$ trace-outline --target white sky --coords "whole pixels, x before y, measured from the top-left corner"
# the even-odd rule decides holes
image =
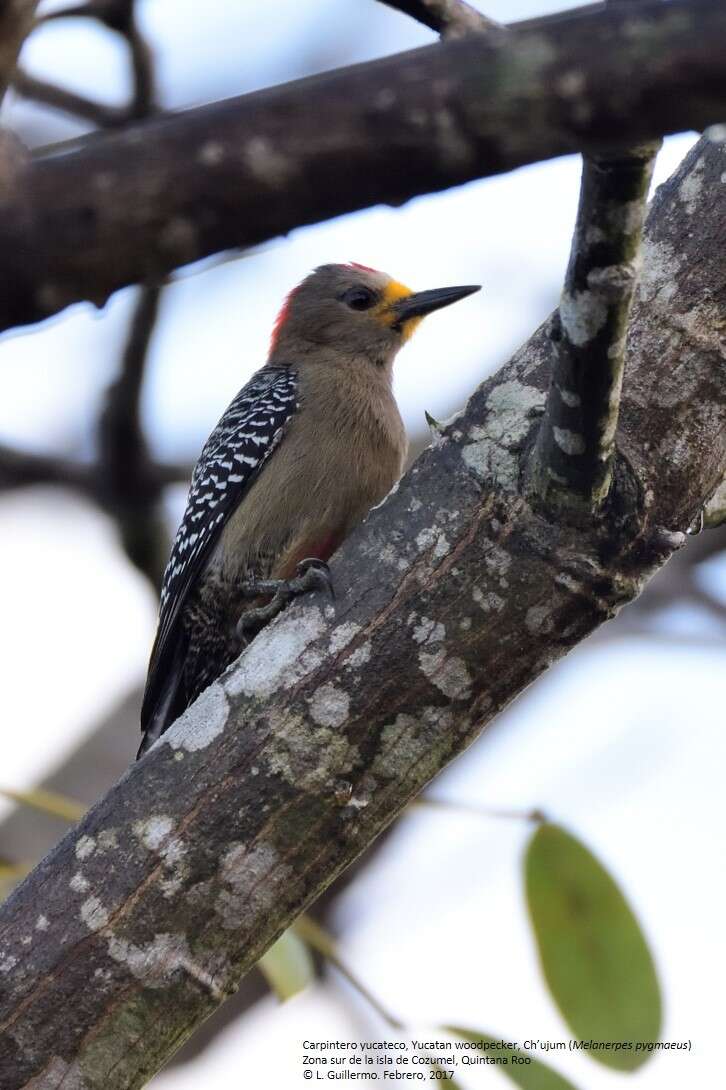
[[[723,649],[709,651],[638,642],[586,645],[544,680],[433,788],[438,796],[502,806],[543,807],[588,841],[622,882],[652,941],[665,987],[667,1037],[692,1037],[693,1053],[658,1059],[627,1081],[637,1090],[714,1084],[722,1004],[716,992],[725,894],[719,831],[724,741],[717,713],[724,703]],[[192,458],[229,399],[264,359],[269,332],[282,296],[317,263],[352,259],[387,270],[417,288],[481,281],[483,293],[429,320],[402,354],[397,370],[397,391],[408,427],[418,429],[425,410],[446,417],[486,373],[498,366],[552,308],[565,265],[576,204],[580,164],[571,157],[412,202],[400,210],[376,209],[299,231],[245,259],[181,278],[168,291],[153,347],[145,413],[161,454]],[[517,823],[420,813],[404,819],[374,865],[344,895],[337,914],[346,956],[385,1003],[413,1023],[454,1022],[515,1036],[568,1036],[537,974],[518,873],[525,830]],[[152,595],[119,555],[109,521],[75,498],[39,489],[0,501],[0,565],[5,623],[0,632],[7,723],[2,783],[26,787],[51,767],[143,673],[156,617]],[[207,0],[202,18],[197,0],[147,0],[143,18],[159,50],[163,102],[174,107],[248,90],[320,68],[425,44],[434,36],[370,0],[272,0],[265,4]],[[100,313],[81,305],[33,333],[3,338],[0,440],[88,454],[90,414],[113,372],[133,293],[126,290]],[[351,997],[318,987],[281,1008],[270,1001],[228,1032],[199,1063],[156,1080],[159,1090],[219,1090],[248,1081],[284,1087],[301,1085],[298,1043],[304,1036],[369,1035],[375,1027]],[[118,52],[97,31],[59,25],[33,37],[24,54],[30,69],[117,102],[123,71]],[[625,1081],[579,1056],[558,1062],[581,1090],[606,1090]],[[491,1],[485,11],[504,21],[577,5]],[[656,177],[662,182],[694,140],[686,136],[667,141]],[[41,126],[42,116],[17,101],[7,108],[5,121]],[[460,1080],[466,1087],[511,1085],[492,1069]],[[673,627],[700,623],[693,616],[673,619]],[[78,131],[65,121],[58,132]]]

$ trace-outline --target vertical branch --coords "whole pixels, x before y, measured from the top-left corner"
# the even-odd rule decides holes
[[[38,0],[5,0],[0,6],[0,100],[12,78],[17,62],[17,58],[25,38],[31,29]]]
[[[105,406],[98,421],[99,461],[97,473],[99,495],[104,506],[116,521],[124,550],[133,564],[146,575],[158,590],[161,583],[168,547],[163,521],[158,509],[164,488],[153,466],[141,421],[141,395],[148,349],[157,318],[161,289],[157,284],[141,287],[131,323],[118,377],[108,389]]]
[[[637,273],[638,256],[647,198],[658,142],[630,148],[617,157],[584,156],[579,206],[571,253],[559,309],[553,318],[550,330],[554,358],[546,407],[530,469],[530,488],[550,510],[595,514],[606,499],[610,488],[624,364],[627,328]]]
[[[545,506],[556,513],[595,515],[608,497],[612,478],[629,317],[638,270],[638,260],[648,193],[656,157],[662,140],[625,149],[616,155],[598,156],[584,154],[578,213],[563,292],[549,331],[554,350],[551,381],[544,414],[530,468],[529,486]],[[636,6],[642,0],[606,0],[606,8]]]
[[[159,590],[169,547],[159,506],[163,490],[161,482],[154,471],[141,419],[141,397],[148,350],[157,319],[162,288],[159,282],[141,286],[131,322],[118,376],[108,389],[106,403],[98,422],[99,457],[98,476],[100,493],[109,512],[116,520],[125,552],[133,564],[146,575]],[[125,38],[130,54],[133,76],[128,115],[136,119],[148,116],[155,108],[155,94],[151,51],[136,25],[134,0],[98,0],[75,13],[91,15]]]

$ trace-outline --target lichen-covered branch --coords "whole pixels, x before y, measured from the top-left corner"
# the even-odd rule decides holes
[[[399,204],[409,198],[570,151],[598,151],[720,121],[726,113],[726,10],[720,0],[647,0],[634,15],[619,9],[583,9],[500,35],[474,35],[174,115],[158,117],[123,130],[98,136],[77,149],[34,161],[21,196],[0,208],[0,276],[5,287],[0,303],[0,329],[37,320],[81,299],[102,303],[118,288],[158,277],[179,266],[222,250],[256,244],[297,227],[381,202]],[[21,199],[25,220],[20,224],[18,206]]]
[[[408,15],[438,33],[444,38],[454,38],[473,33],[489,33],[503,29],[501,24],[487,17],[463,0],[380,0],[387,5]]]
[[[0,7],[0,100],[11,81],[21,47],[32,26],[38,0],[6,0]]]
[[[724,147],[702,142],[655,200],[647,230],[644,271],[632,321],[612,502],[602,519],[580,525],[549,520],[530,506],[520,487],[523,462],[543,411],[549,380],[548,328],[543,327],[506,367],[482,385],[390,496],[349,539],[331,563],[338,599],[299,601],[261,633],[240,658],[61,843],[0,909],[0,1083],[4,1090],[54,1090],[64,1080],[76,1090],[132,1090],[143,1085],[291,922],[445,764],[464,749],[503,706],[558,658],[637,594],[645,581],[685,539],[681,533],[726,474],[726,394],[722,332],[726,315]]]
[[[659,143],[631,147],[618,156],[584,156],[579,206],[569,263],[559,309],[553,317],[549,332],[552,349],[552,374],[546,407],[530,467],[532,488],[547,509],[592,515],[601,509],[611,487],[628,324],[638,270],[639,249],[650,181]]]

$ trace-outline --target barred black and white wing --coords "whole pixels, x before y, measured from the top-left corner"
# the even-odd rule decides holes
[[[174,691],[184,651],[181,645],[180,613],[196,577],[201,571],[224,525],[280,441],[287,423],[298,407],[297,371],[288,367],[265,367],[254,375],[231,403],[205,444],[193,473],[185,514],[176,536],[163,580],[158,629],[151,657],[141,716],[141,728],[145,735],[141,753],[167,728],[173,711]]]

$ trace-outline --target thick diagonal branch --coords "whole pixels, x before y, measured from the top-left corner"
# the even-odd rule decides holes
[[[472,741],[495,713],[553,662],[631,599],[683,538],[680,533],[726,473],[726,391],[722,382],[726,279],[722,258],[726,220],[725,153],[704,140],[654,202],[646,240],[644,273],[632,322],[628,377],[622,405],[615,496],[608,518],[583,526],[550,522],[530,506],[520,490],[522,462],[545,402],[549,378],[546,328],[541,329],[505,368],[482,386],[390,497],[347,542],[332,562],[338,597],[333,607],[323,598],[297,604],[270,626],[14,893],[0,911],[0,1083],[4,1090],[72,1085],[79,1090],[134,1090],[144,1084],[178,1045],[231,990],[269,944],[394,817],[433,775]]]
[[[628,323],[638,269],[638,255],[649,187],[658,143],[629,149],[620,156],[584,156],[579,207],[569,263],[559,309],[554,316],[548,333],[552,346],[552,375],[546,408],[530,468],[532,487],[550,510],[592,514],[600,509],[611,487]]]
[[[474,35],[224,102],[145,122],[127,130],[98,137],[76,150],[35,161],[23,193],[28,210],[22,230],[14,202],[0,208],[0,276],[6,288],[0,301],[0,328],[37,320],[83,298],[102,304],[115,289],[165,274],[176,267],[225,249],[256,244],[297,227],[381,202],[399,204],[409,198],[570,151],[605,149],[719,121],[726,115],[726,10],[720,0],[647,0],[635,16],[617,9],[585,9],[502,35]]]

